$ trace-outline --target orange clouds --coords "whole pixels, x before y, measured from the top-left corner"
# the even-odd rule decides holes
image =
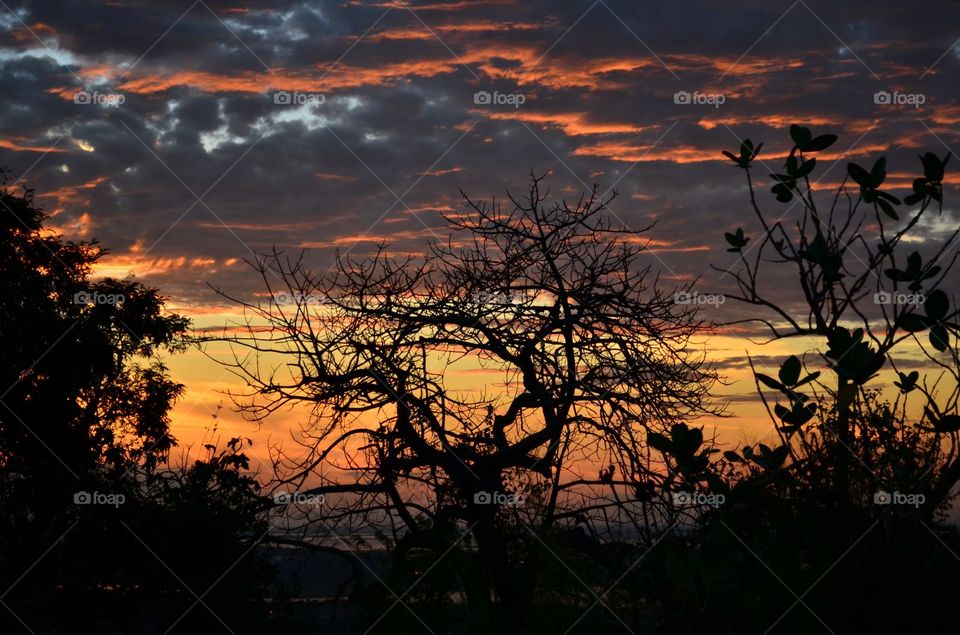
[[[206,273],[215,273],[221,267],[232,267],[239,263],[237,258],[216,259],[211,257],[193,256],[181,256],[155,257],[144,254],[144,243],[141,239],[130,246],[126,253],[120,254],[109,253],[94,265],[93,272],[95,277],[106,277],[123,278],[131,276],[137,277],[164,274],[184,270],[197,269],[202,270]]]
[[[955,104],[939,106],[931,115],[931,119],[935,124],[943,126],[950,126],[960,123],[960,106]]]
[[[597,90],[613,90],[622,86],[622,81],[617,81],[617,74],[651,71],[658,76],[666,72],[657,60],[651,56],[583,59],[552,56],[548,59],[543,57],[544,51],[535,45],[514,43],[504,44],[489,44],[485,43],[468,47],[464,60],[475,65],[489,77],[511,81],[522,87],[536,86],[553,89],[578,88]],[[508,60],[517,63],[506,67],[497,60]]]
[[[351,181],[356,180],[356,177],[351,176],[332,173],[318,172],[313,175],[318,179],[325,181]]]
[[[44,233],[51,236],[66,236],[70,238],[81,238],[85,239],[90,238],[94,223],[89,213],[85,212],[80,217],[63,225],[58,225],[48,221],[47,225],[44,230]]]
[[[195,226],[206,229],[250,231],[261,232],[286,232],[284,231],[299,232],[308,230],[316,226],[310,223],[242,223],[234,222],[227,225],[216,222],[198,222]]]
[[[481,6],[494,6],[511,5],[515,3],[515,0],[463,0],[448,2],[438,2],[427,4],[413,4],[400,0],[393,2],[373,2],[369,3],[358,0],[351,0],[348,5],[357,6],[404,9],[408,7],[417,11],[448,11],[455,12],[463,9]]]
[[[445,169],[438,169],[430,171],[416,173],[421,176],[440,176],[455,173],[462,172],[466,170],[466,168],[462,166],[456,166],[451,168]]]
[[[181,70],[170,72],[151,72],[141,68],[135,76],[124,79],[117,87],[117,91],[149,95],[180,87],[190,87],[208,93],[264,93],[271,90],[314,92],[332,92],[369,86],[381,86],[412,77],[431,77],[459,72],[464,63],[492,78],[511,81],[521,86],[542,86],[548,88],[568,88],[613,89],[620,85],[614,78],[618,74],[650,70],[658,74],[665,71],[653,56],[622,57],[599,59],[575,59],[553,56],[548,60],[541,59],[544,52],[537,44],[515,42],[479,42],[471,40],[457,59],[441,48],[429,55],[372,66],[355,66],[344,63],[331,68],[325,63],[318,63],[310,70],[245,71],[234,73],[220,73],[198,70]],[[87,77],[122,76],[121,69],[99,64],[79,70],[81,75]],[[434,38],[430,30],[392,32],[397,38],[383,34],[379,39]],[[466,23],[437,27],[457,32],[474,33],[488,27],[486,23]],[[50,90],[66,99],[72,99],[75,88],[63,87]],[[525,24],[507,25],[503,28],[535,29],[543,25]],[[504,59],[514,63],[503,65]]]
[[[916,173],[903,172],[889,173],[882,188],[890,190],[912,190],[913,181],[921,176],[921,171],[919,162],[916,163],[917,169]],[[944,177],[942,182],[946,185],[960,186],[960,173],[953,173],[947,172]],[[818,182],[817,189],[822,190],[836,190],[841,184],[840,180]],[[847,186],[855,190],[859,187],[855,184],[848,183]]]
[[[368,86],[381,86],[408,77],[429,77],[452,72],[460,65],[453,58],[445,60],[422,59],[370,67],[338,66],[328,73],[323,69],[294,72],[278,69],[273,72],[245,72],[232,75],[227,74],[188,70],[169,73],[143,74],[125,81],[118,86],[119,91],[141,94],[154,94],[178,87],[189,87],[208,93],[264,93],[271,90],[280,90],[310,92],[326,92]]]
[[[586,156],[599,157],[617,161],[630,162],[644,162],[665,161],[677,163],[689,163],[722,160],[727,160],[716,150],[689,146],[685,147],[672,147],[666,148],[646,146],[640,146],[626,142],[614,141],[603,141],[598,143],[578,147],[572,154],[579,156]]]
[[[683,245],[678,241],[674,241],[652,238],[646,235],[630,235],[622,238],[623,242],[637,244],[645,248],[645,252],[656,253],[678,252],[682,253],[689,252],[710,251],[712,248],[708,245]]]
[[[630,133],[638,133],[648,128],[626,123],[602,122],[590,119],[589,115],[581,112],[561,113],[537,113],[516,110],[518,111],[493,112],[488,115],[490,119],[519,121],[560,128],[565,134],[572,136],[599,134]]]
[[[21,138],[0,139],[0,148],[11,150],[17,152],[64,152],[63,149],[52,146],[20,145],[27,140],[21,137]]]
[[[56,36],[56,30],[51,26],[42,22],[37,22],[28,26],[17,26],[9,31],[14,40],[19,43],[26,43],[35,42],[37,38],[43,39],[44,36]]]
[[[445,203],[437,203],[433,204],[406,208],[403,208],[403,212],[409,214],[413,214],[430,211],[444,213],[455,212],[457,208]]]
[[[106,182],[109,177],[104,175],[83,183],[63,187],[53,190],[49,190],[38,194],[38,198],[45,199],[49,198],[56,200],[55,207],[52,211],[57,212],[62,210],[69,206],[77,207],[78,206],[89,205],[88,191],[94,189],[102,183]]]
[[[663,54],[660,59],[642,49],[628,54],[600,57],[572,56],[567,48],[551,49],[552,37],[525,39],[509,37],[511,32],[553,31],[551,22],[498,21],[491,19],[466,19],[427,26],[413,20],[409,25],[351,38],[352,45],[375,47],[384,63],[365,65],[320,61],[303,68],[224,72],[189,69],[150,71],[144,64],[137,68],[134,75],[126,78],[121,68],[101,62],[78,68],[81,77],[120,77],[117,91],[149,95],[184,86],[208,93],[263,93],[276,90],[328,93],[352,89],[390,85],[403,80],[461,73],[465,64],[486,79],[509,81],[522,88],[612,90],[624,87],[627,77],[642,74],[661,79],[669,72],[718,75],[726,73],[739,79],[735,88],[715,89],[732,98],[749,94],[757,96],[766,85],[766,76],[780,76],[784,71],[804,67],[804,61],[751,57],[743,60],[696,54]],[[576,114],[545,122],[560,126],[568,134],[584,134],[638,131],[627,124],[592,124]],[[412,7],[419,11],[455,11],[484,4],[510,4],[499,0],[442,3]],[[405,40],[424,41],[424,45],[415,51],[403,46],[399,55],[391,53],[397,47],[383,48],[393,42]],[[76,89],[63,87],[50,91],[70,100]],[[445,43],[450,38],[456,53],[452,56]],[[406,6],[386,4],[365,6]],[[712,124],[705,118],[704,127]]]
[[[815,115],[777,114],[768,115],[750,115],[714,117],[705,117],[696,122],[699,126],[707,130],[711,130],[721,125],[730,127],[742,125],[760,124],[780,130],[788,129],[790,125],[801,121],[808,126],[838,126],[842,123],[839,119]]]
[[[93,272],[95,277],[107,277],[124,278],[130,276],[141,277],[188,269],[201,269],[211,273],[216,272],[218,264],[224,266],[231,266],[226,260],[222,261],[207,257],[189,257],[185,256],[173,257],[143,258],[132,252],[124,255],[108,256],[94,265]],[[233,260],[235,265],[236,259],[228,259]]]
[[[446,34],[523,31],[544,28],[544,24],[539,23],[497,22],[487,20],[483,21],[456,23],[436,25],[431,27],[432,31]],[[436,35],[422,26],[406,29],[396,29],[384,30],[367,36],[367,40],[373,42],[387,40],[426,40],[435,39]]]
[[[668,65],[689,72],[707,72],[730,76],[741,77],[777,73],[781,73],[786,70],[798,69],[804,67],[804,62],[799,59],[794,59],[787,61],[779,57],[764,58],[751,56],[745,57],[738,61],[737,58],[710,55],[688,54],[674,54],[662,56]]]
[[[667,146],[662,144],[655,147],[638,145],[627,142],[615,141],[604,141],[579,147],[572,154],[579,156],[588,156],[605,158],[610,160],[634,163],[663,161],[681,164],[716,161],[729,163],[729,159],[720,154],[720,150],[737,145],[737,140],[731,136],[731,142],[720,146]],[[835,161],[850,157],[882,153],[889,150],[889,144],[861,144],[849,150],[834,152],[823,152],[816,154],[819,161]],[[787,158],[789,153],[788,149],[766,153],[766,148],[757,161],[768,161]]]
[[[414,240],[419,241],[448,233],[447,228],[436,228],[435,231],[427,228],[423,228],[416,230],[395,231],[388,234],[375,234],[369,233],[342,235],[330,240],[320,241],[303,241],[297,245],[302,248],[326,248],[346,246],[350,247],[359,243],[389,243],[401,240]]]

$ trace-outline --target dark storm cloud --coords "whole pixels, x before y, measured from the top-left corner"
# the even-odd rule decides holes
[[[21,2],[0,20],[0,80],[6,97],[0,105],[0,161],[27,177],[62,229],[99,236],[113,251],[118,269],[127,264],[177,298],[203,304],[212,300],[197,280],[241,288],[250,278],[235,260],[275,245],[294,250],[311,245],[318,266],[329,265],[333,249],[368,251],[372,240],[391,239],[397,249],[421,249],[423,240],[443,232],[440,212],[462,208],[458,188],[479,199],[522,189],[528,171],[550,172],[554,193],[567,197],[594,184],[621,191],[612,209],[631,228],[657,221],[647,259],[668,276],[684,282],[700,276],[702,289],[729,289],[732,278],[709,272],[708,264],[733,265],[722,243],[722,231],[752,223],[741,173],[717,158],[745,137],[767,142],[764,163],[774,171],[788,144],[785,128],[795,120],[842,137],[821,163],[823,184],[837,184],[845,173],[845,151],[864,164],[883,153],[902,184],[917,170],[916,152],[958,144],[955,33],[940,16],[957,8],[953,2],[919,13],[902,3],[748,2],[576,3],[420,2],[408,8],[370,2],[110,2]],[[875,104],[877,90],[924,95],[921,108]],[[125,96],[117,108],[73,102],[77,90]],[[477,91],[523,96],[523,105],[473,103]],[[274,102],[276,91],[324,97],[322,104],[286,105]],[[676,92],[724,96],[723,104],[676,104]],[[770,212],[786,209],[764,198]]]

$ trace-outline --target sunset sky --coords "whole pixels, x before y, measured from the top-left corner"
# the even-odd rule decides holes
[[[775,169],[791,146],[786,129],[792,122],[839,135],[840,141],[818,158],[818,188],[836,187],[845,176],[847,160],[868,164],[886,154],[891,190],[907,188],[919,171],[918,152],[959,149],[960,2],[943,0],[920,9],[905,2],[744,1],[733,10],[717,2],[442,0],[398,3],[357,0],[330,2],[113,1],[23,2],[0,1],[0,163],[35,191],[55,227],[70,239],[98,239],[111,250],[96,274],[136,278],[161,289],[173,308],[191,317],[198,328],[218,327],[237,316],[208,285],[251,299],[262,290],[243,260],[274,246],[294,252],[309,247],[309,260],[318,271],[332,264],[335,249],[361,256],[382,240],[396,253],[421,252],[426,241],[447,234],[440,214],[463,211],[459,189],[478,199],[523,191],[529,172],[545,173],[555,196],[571,198],[594,185],[620,193],[611,210],[629,228],[655,223],[646,256],[667,287],[701,277],[697,289],[723,293],[733,282],[708,268],[733,266],[722,233],[752,224],[743,176],[719,152],[738,148],[743,138],[766,142],[760,159]],[[235,383],[217,363],[194,350],[169,362],[175,377],[189,387],[174,416],[174,434],[183,442],[199,442],[222,400],[217,422],[224,434],[255,436],[262,452],[268,435],[279,441],[297,414],[284,414],[256,435],[218,391]],[[720,390],[738,416],[718,423],[731,443],[766,434],[745,368],[747,350],[769,366],[790,349],[781,344],[760,348],[741,331],[726,329],[705,344],[729,383]],[[956,192],[960,177],[949,173],[944,212],[919,228],[924,238],[941,238],[957,225]],[[725,305],[707,319],[726,319],[735,308]],[[484,379],[464,372],[464,385]]]

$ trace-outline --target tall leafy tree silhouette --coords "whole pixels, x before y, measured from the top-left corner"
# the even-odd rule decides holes
[[[69,482],[63,477],[80,476],[105,462],[121,469],[131,460],[155,461],[165,456],[174,441],[169,434],[167,411],[183,387],[171,381],[159,361],[143,364],[161,347],[174,350],[183,345],[182,337],[189,322],[180,316],[162,314],[162,300],[155,290],[133,282],[108,279],[95,283],[88,280],[92,267],[105,253],[96,242],[66,242],[42,227],[46,216],[34,205],[30,191],[22,195],[5,189],[0,191],[3,213],[0,223],[0,306],[4,314],[0,368],[4,388],[0,453],[4,466],[12,471],[51,474],[51,482]]]
[[[247,601],[228,611],[229,601],[258,593],[260,578],[255,560],[240,561],[263,530],[258,520],[262,506],[239,438],[180,469],[167,463],[175,440],[170,434],[169,410],[184,388],[171,379],[157,353],[183,349],[188,320],[166,312],[157,290],[129,280],[90,280],[91,269],[106,252],[95,242],[68,242],[43,225],[47,218],[34,202],[31,192],[0,186],[0,415],[0,593],[4,593],[0,621],[4,633],[36,628],[44,632],[152,632],[174,626],[194,632],[207,626],[221,628],[213,611],[189,609],[197,602],[186,586],[205,591],[224,573],[231,573],[204,601],[225,615],[248,616],[251,629],[254,623]]]

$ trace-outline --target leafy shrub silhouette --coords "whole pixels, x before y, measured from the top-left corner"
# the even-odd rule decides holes
[[[674,632],[808,632],[827,628],[836,632],[950,631],[959,619],[952,599],[958,591],[957,535],[954,527],[942,524],[960,475],[958,397],[957,315],[944,288],[957,257],[949,252],[960,226],[941,241],[925,240],[925,256],[910,243],[923,216],[942,211],[944,171],[951,157],[921,154],[922,172],[903,201],[885,190],[886,162],[881,156],[868,170],[852,162],[829,207],[821,210],[814,185],[816,154],[836,142],[835,135],[814,136],[808,128],[794,124],[789,132],[793,143],[781,173],[772,174],[774,199],[786,208],[768,214],[757,195],[752,175],[762,145],[744,141],[739,155],[723,152],[746,176],[758,233],[740,228],[723,236],[738,260],[735,268],[713,267],[733,279],[737,290],[729,295],[757,312],[732,324],[757,324],[773,341],[794,338],[809,345],[807,354],[787,357],[775,372],[761,372],[751,363],[757,389],[770,416],[777,442],[729,450],[709,468],[724,482],[725,505],[700,515],[692,532],[682,539],[671,538],[651,556],[650,574],[661,583],[655,595],[672,610]],[[924,356],[923,368],[906,373],[907,356],[912,350]],[[911,304],[891,301],[905,292],[924,296]],[[793,276],[794,286],[785,288],[782,275]],[[780,274],[773,285],[762,280]]]
[[[7,632],[81,633],[124,632],[198,632],[221,629],[220,615],[234,623],[234,632],[257,632],[269,624],[268,611],[260,603],[268,572],[261,560],[247,553],[263,533],[263,504],[239,439],[230,440],[224,450],[212,447],[208,456],[177,469],[168,460],[176,441],[170,434],[169,410],[184,388],[171,380],[157,352],[183,350],[188,320],[165,311],[158,291],[129,280],[90,280],[91,269],[106,252],[95,242],[66,242],[43,226],[47,216],[33,203],[32,192],[0,188],[0,383],[0,581],[4,604],[0,609],[0,630]],[[95,495],[109,497],[113,504],[89,504]],[[201,605],[185,586],[206,594]]]

